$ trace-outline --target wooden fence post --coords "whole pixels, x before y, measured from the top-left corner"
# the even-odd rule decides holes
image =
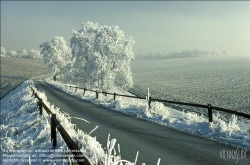
[[[151,97],[147,98],[149,99],[148,102],[148,112],[151,108]]]
[[[39,98],[37,104],[37,105],[39,112],[40,112],[39,102]],[[38,114],[42,115],[40,113]]]
[[[83,96],[84,95],[85,95],[86,88],[84,88]]]
[[[38,98],[39,102],[38,100],[39,111],[40,113],[38,114],[42,115],[43,114],[42,109],[42,99]]]
[[[52,145],[54,148],[57,144],[56,133],[56,122],[53,120],[56,119],[56,114],[50,114],[52,115],[51,118],[51,139]]]
[[[212,108],[211,104],[208,104],[208,112],[209,122],[212,122]]]
[[[114,102],[116,98],[116,93],[114,93]]]
[[[98,99],[98,91],[96,89],[96,99]]]

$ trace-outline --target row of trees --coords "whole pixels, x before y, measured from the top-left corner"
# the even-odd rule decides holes
[[[40,55],[40,51],[32,49],[28,51],[24,49],[20,51],[16,51],[12,50],[13,51],[6,51],[4,47],[1,47],[1,54],[2,56],[15,57],[24,58],[36,60],[42,60],[43,58],[41,54]]]
[[[151,52],[147,54],[140,54],[136,56],[136,59],[140,60],[144,59],[142,60],[160,59],[177,58],[181,58],[198,57],[206,57],[213,56],[211,57],[222,56],[220,55],[226,56],[227,54],[227,52],[225,50],[221,53],[219,53],[213,50],[211,52],[207,51],[205,51],[196,49],[194,50],[187,50],[179,52],[161,53],[155,53]]]
[[[123,31],[117,26],[102,26],[97,23],[87,22],[82,24],[82,28],[78,31],[72,30],[73,35],[70,41],[70,47],[67,46],[65,40],[61,37],[55,37],[49,42],[45,42],[40,45],[41,53],[44,58],[44,62],[49,65],[53,74],[65,82],[73,82],[74,84],[81,85],[88,88],[97,88],[103,90],[108,90],[114,86],[125,88],[131,87],[133,83],[131,70],[130,67],[130,60],[134,57],[132,49],[134,42],[133,37],[126,38]]]

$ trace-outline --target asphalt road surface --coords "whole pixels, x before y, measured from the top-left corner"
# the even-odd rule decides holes
[[[91,122],[86,124],[84,121],[72,118],[72,123],[76,124],[78,128],[88,133],[98,125],[100,127],[90,135],[95,136],[97,140],[101,143],[103,147],[106,147],[108,134],[110,134],[111,138],[115,138],[120,145],[121,149],[121,158],[133,162],[134,162],[136,156],[136,152],[139,151],[139,157],[138,155],[137,165],[144,163],[147,165],[156,165],[159,157],[161,160],[160,165],[219,165],[225,165],[246,164],[250,165],[250,161],[249,152],[247,152],[247,157],[243,159],[227,159],[222,159],[219,151],[226,150],[236,151],[238,149],[232,147],[208,140],[171,129],[166,127],[129,116],[125,114],[108,109],[77,98],[63,92],[51,86],[43,81],[35,81],[36,88],[40,91],[44,91],[49,101],[53,103],[63,111],[69,113],[73,117],[83,118]]]

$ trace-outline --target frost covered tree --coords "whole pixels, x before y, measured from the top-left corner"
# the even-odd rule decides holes
[[[66,44],[65,39],[64,41],[63,37],[55,37],[49,42],[45,42],[40,45],[40,48],[42,48],[41,53],[43,56],[44,62],[48,65],[52,72],[54,76],[59,76],[57,75],[63,76],[62,74],[63,69],[71,59],[71,53],[70,49]]]
[[[41,53],[40,55],[40,51],[32,49],[28,52],[29,59],[30,58],[31,58],[35,60],[42,60],[43,59]]]
[[[227,51],[225,50],[221,53],[225,56],[227,56]]]
[[[8,56],[15,57],[19,56],[18,55],[18,53],[16,51],[12,50],[13,51],[9,51],[7,52]]]
[[[132,49],[134,42],[133,38],[125,38],[124,32],[120,30],[118,26],[102,26],[97,23],[87,22],[82,24],[82,29],[78,31],[72,30],[73,36],[71,39],[71,45],[72,53],[74,61],[73,62],[74,74],[81,75],[83,80],[83,85],[87,87],[93,87],[98,88],[102,90],[107,90],[114,86],[124,88],[131,87],[133,83],[132,76],[130,68],[130,60],[134,57]]]
[[[213,50],[211,52],[211,56],[214,56],[212,57],[217,56],[219,55],[218,52],[217,52]]]
[[[6,56],[7,56],[7,52],[4,47],[1,47],[1,55]]]
[[[18,57],[27,58],[28,58],[29,53],[28,52],[28,51],[24,49],[18,53]]]

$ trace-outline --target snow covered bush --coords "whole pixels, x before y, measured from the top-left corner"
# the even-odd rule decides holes
[[[23,57],[27,58],[29,54],[27,50],[24,49],[19,52],[18,53],[18,57]]]
[[[4,47],[1,47],[1,55],[6,56],[7,54],[7,52]]]
[[[12,50],[13,51],[9,51],[7,52],[8,56],[13,57],[17,57],[18,55],[18,53],[16,51]]]
[[[40,51],[32,49],[29,51],[28,52],[28,58],[30,58],[36,60],[42,60],[43,58],[41,54],[40,55]]]
[[[71,46],[73,58],[73,66],[74,74],[82,77],[83,82],[77,83],[86,87],[93,88],[98,88],[102,90],[107,90],[114,86],[124,88],[131,87],[133,83],[132,78],[132,74],[130,68],[130,60],[134,57],[132,49],[132,45],[135,44],[131,36],[129,39],[125,38],[124,32],[117,27],[119,26],[102,26],[97,23],[87,22],[82,24],[82,29],[78,31],[72,30],[73,36],[71,39]]]
[[[71,52],[69,47],[67,47],[65,40],[64,41],[63,37],[55,37],[49,42],[45,42],[40,45],[40,48],[42,48],[41,52],[42,56],[43,54],[44,62],[49,65],[50,68],[53,75],[56,76],[58,75],[63,76],[62,73],[63,68],[68,64],[71,59]]]

